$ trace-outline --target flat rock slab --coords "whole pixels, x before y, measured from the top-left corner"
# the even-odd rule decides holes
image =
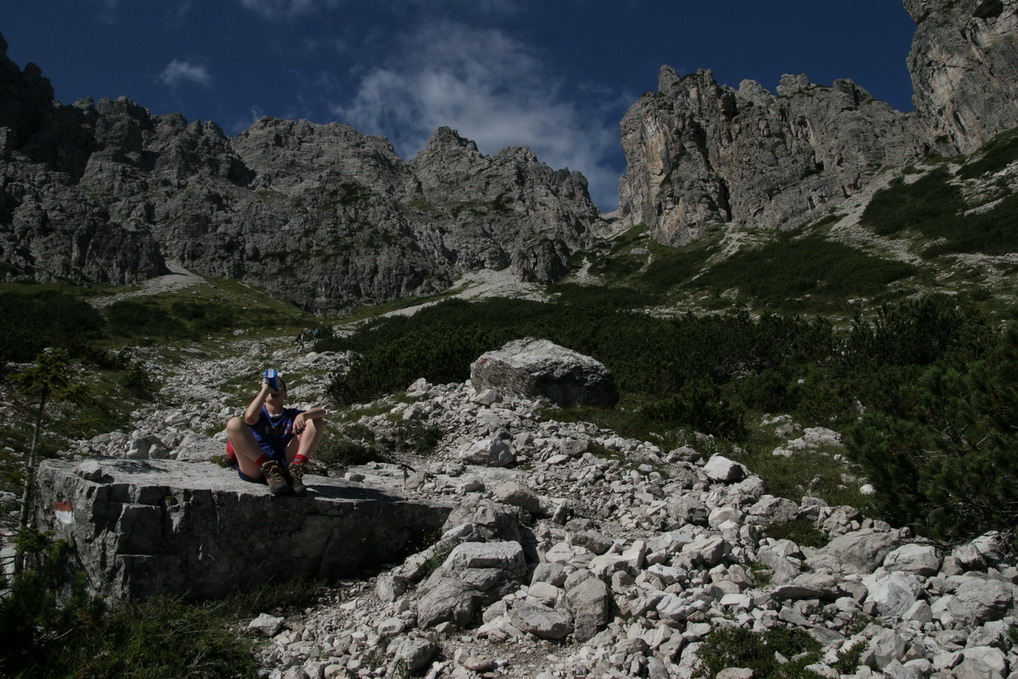
[[[91,589],[102,596],[117,598],[173,594],[195,599],[215,598],[271,582],[307,578],[327,580],[355,576],[383,564],[398,563],[408,554],[422,549],[439,534],[453,507],[432,502],[408,501],[396,494],[396,488],[373,488],[348,480],[310,475],[305,477],[309,492],[303,497],[270,495],[266,486],[240,480],[235,472],[212,464],[159,460],[103,459],[83,461],[46,460],[37,475],[36,526],[74,544]]]

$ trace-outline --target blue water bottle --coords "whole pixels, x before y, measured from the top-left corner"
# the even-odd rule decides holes
[[[264,371],[264,377],[267,384],[272,392],[277,392],[281,389],[279,373],[275,369],[269,368]]]

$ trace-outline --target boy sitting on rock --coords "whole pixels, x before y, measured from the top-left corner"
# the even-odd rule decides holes
[[[278,377],[279,390],[273,391],[266,379],[262,381],[260,390],[245,410],[243,417],[233,417],[225,424],[228,438],[227,451],[231,464],[236,466],[240,478],[251,482],[267,484],[271,493],[277,495],[291,490],[300,496],[306,492],[303,479],[307,462],[319,444],[325,425],[323,418],[326,413],[321,407],[304,411],[293,408],[285,408],[286,382]]]

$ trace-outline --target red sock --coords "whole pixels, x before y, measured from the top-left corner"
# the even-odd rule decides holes
[[[298,453],[295,457],[292,464],[302,464],[307,463],[308,459],[305,455]]]
[[[256,463],[260,466],[267,462],[271,460],[267,455],[263,454],[257,461],[256,459]]]

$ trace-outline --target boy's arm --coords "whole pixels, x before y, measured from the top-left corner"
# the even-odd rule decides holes
[[[300,413],[294,418],[293,425],[293,432],[299,434],[303,432],[307,420],[319,419],[325,416],[326,412],[323,408],[317,407]]]
[[[270,391],[267,383],[263,381],[259,392],[250,403],[244,413],[244,420],[247,424],[252,426],[256,424],[260,418],[261,414],[261,409]]]

